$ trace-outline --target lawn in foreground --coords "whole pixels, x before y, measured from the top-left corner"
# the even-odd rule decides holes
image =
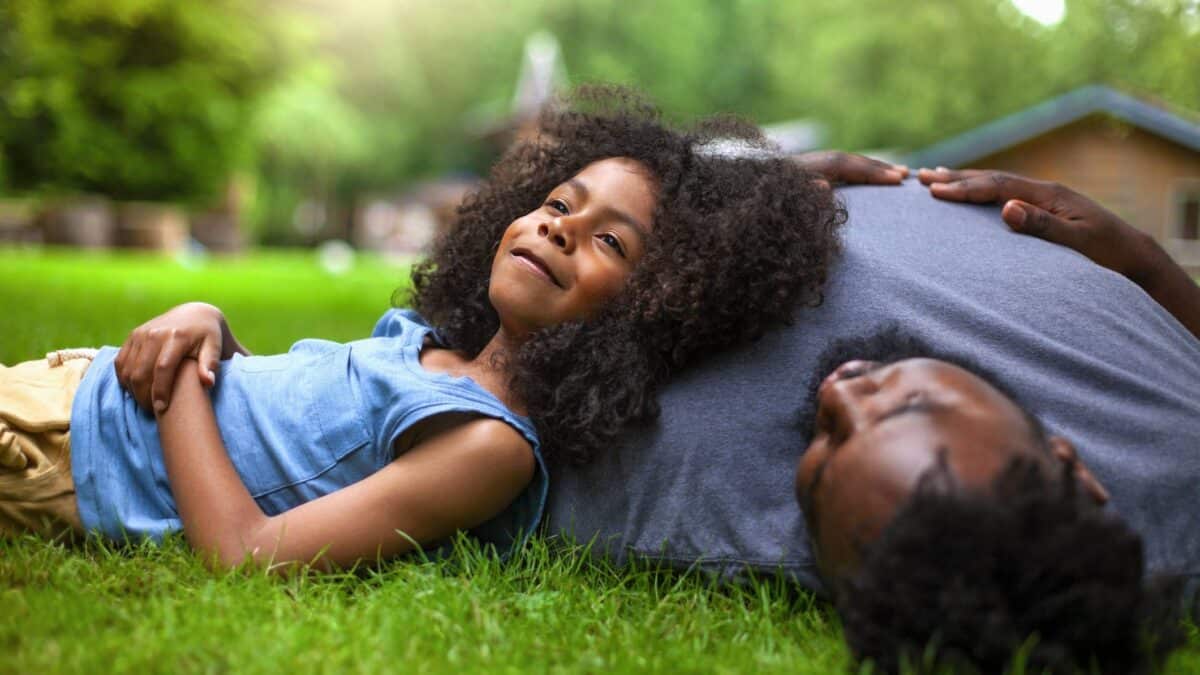
[[[718,587],[702,576],[640,567],[618,569],[593,561],[579,548],[553,548],[538,538],[508,565],[500,565],[467,542],[448,561],[407,561],[354,575],[276,579],[257,573],[212,574],[204,570],[179,539],[165,545],[116,548],[95,544],[70,549],[29,538],[0,544],[0,672],[218,671],[256,672],[665,671],[826,673],[846,671],[847,659],[835,618],[825,606],[778,579],[762,579],[731,588]],[[304,336],[346,341],[367,335],[407,272],[369,257],[340,277],[325,272],[308,252],[258,254],[234,260],[179,261],[143,255],[0,249],[0,310],[7,319],[0,340],[0,363],[14,363],[59,347],[119,344],[132,327],[179,302],[204,299],[223,308],[238,339],[255,352],[280,352]],[[1200,672],[1200,636],[1192,629],[1188,648],[1173,658],[1169,672]]]

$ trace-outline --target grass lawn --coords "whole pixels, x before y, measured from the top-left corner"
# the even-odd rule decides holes
[[[610,671],[846,673],[848,661],[833,612],[807,594],[773,578],[728,588],[716,587],[703,577],[640,566],[620,569],[590,559],[582,549],[552,550],[539,538],[503,567],[465,542],[446,562],[406,561],[358,575],[273,579],[258,573],[209,574],[177,539],[162,546],[111,547],[95,543],[72,549],[27,538],[0,544],[0,673],[101,672],[441,672]],[[187,264],[156,257],[0,248],[0,315],[6,318],[0,340],[0,363],[15,363],[59,347],[119,344],[133,326],[179,302],[202,299],[222,307],[239,339],[254,352],[282,351],[302,336],[344,340],[366,336],[406,272],[375,259],[362,259],[350,273],[335,277],[322,270],[311,253],[264,253],[229,261],[213,259]],[[1200,673],[1200,634],[1192,628],[1188,647],[1173,657],[1168,672]]]

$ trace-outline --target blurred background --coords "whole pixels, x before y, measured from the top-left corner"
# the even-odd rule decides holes
[[[832,148],[862,152],[914,165],[997,166],[1065,182],[1095,197],[1162,239],[1183,262],[1200,264],[1200,4],[1197,0],[969,0],[823,2],[740,0],[440,0],[0,0],[0,241],[234,252],[253,246],[311,245],[332,240],[398,255],[420,253],[457,202],[553,92],[590,80],[627,83],[646,91],[676,121],[717,112],[734,112],[762,125],[790,152]],[[325,251],[334,263],[350,249],[338,243]]]

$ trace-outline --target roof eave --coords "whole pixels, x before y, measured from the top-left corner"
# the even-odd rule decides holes
[[[908,159],[911,166],[961,166],[1011,147],[1094,114],[1105,114],[1172,141],[1200,153],[1200,126],[1161,108],[1149,104],[1107,87],[1093,85],[1084,87],[912,153]]]

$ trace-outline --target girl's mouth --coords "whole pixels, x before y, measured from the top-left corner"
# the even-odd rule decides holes
[[[564,288],[548,265],[537,255],[526,249],[521,248],[517,248],[512,250],[510,254],[522,265],[536,275],[543,278],[559,288]]]

